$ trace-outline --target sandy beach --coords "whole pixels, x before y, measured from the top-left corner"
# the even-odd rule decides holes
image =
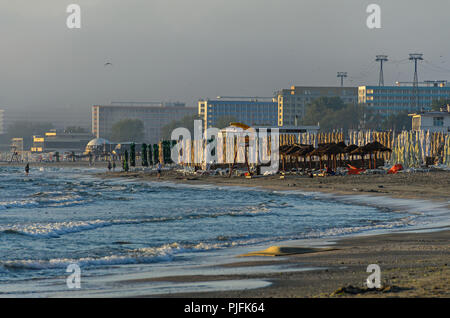
[[[263,279],[272,283],[269,287],[247,290],[190,294],[173,294],[172,297],[254,297],[259,298],[274,297],[278,298],[293,297],[450,297],[450,243],[450,230],[446,229],[424,233],[398,233],[337,239],[330,250],[306,250],[300,246],[291,246],[289,255],[275,256],[269,254],[256,261],[249,261],[237,255],[234,263],[220,266],[234,267],[284,264],[294,269],[308,267],[321,269],[310,271],[288,271],[275,274],[195,276],[169,277],[161,277],[157,279],[140,280],[140,282],[165,281],[178,282],[247,279]],[[425,173],[401,173],[394,175],[371,175],[320,177],[311,178],[303,176],[286,175],[284,179],[275,176],[247,179],[243,177],[193,176],[186,177],[172,172],[164,172],[159,180],[154,173],[132,172],[119,172],[99,174],[103,177],[123,177],[154,181],[180,182],[190,184],[206,184],[257,187],[274,190],[297,190],[330,193],[338,195],[365,195],[394,198],[426,200],[439,203],[448,209],[449,198],[450,172],[432,171]],[[368,264],[378,264],[381,269],[382,288],[376,290],[367,288],[364,284],[369,275],[366,271]]]
[[[165,282],[181,283],[188,282],[207,282],[237,280],[262,280],[272,283],[268,287],[252,289],[181,294],[146,295],[150,297],[203,297],[230,298],[239,297],[260,298],[335,297],[450,297],[450,228],[445,228],[424,232],[407,231],[386,234],[332,239],[326,248],[314,249],[295,241],[276,247],[266,246],[269,250],[251,258],[237,254],[226,264],[216,265],[216,269],[227,268],[236,268],[236,274],[199,275],[158,277],[141,277],[137,279],[120,282],[131,286]],[[438,206],[442,209],[450,209],[448,191],[450,184],[450,172],[440,171],[432,171],[424,173],[401,173],[394,175],[370,175],[319,177],[312,178],[296,175],[286,175],[282,180],[280,176],[256,177],[248,179],[244,177],[198,176],[185,176],[173,171],[163,171],[161,178],[157,178],[156,173],[139,171],[129,172],[108,172],[104,163],[97,163],[94,167],[104,169],[104,172],[96,172],[95,176],[103,178],[124,178],[145,181],[158,181],[199,185],[239,186],[263,188],[269,190],[290,190],[325,193],[336,198],[340,196],[351,197],[354,203],[360,198],[372,198],[372,205],[389,206],[386,198],[392,198],[410,202],[413,206],[417,200]],[[381,289],[367,289],[365,282],[370,273],[366,272],[368,264],[378,264],[381,270]],[[52,167],[87,167],[87,164],[69,163],[55,163],[31,164],[32,170],[41,166]],[[263,267],[269,265],[279,265],[289,270],[282,270],[278,272],[264,272]],[[240,268],[259,268],[263,268],[260,272],[251,274],[240,272]],[[305,267],[313,270],[304,271]]]

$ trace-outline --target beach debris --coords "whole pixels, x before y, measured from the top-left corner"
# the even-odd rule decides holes
[[[381,293],[394,293],[413,289],[411,288],[401,287],[394,285],[387,285],[380,288],[356,287],[352,285],[349,285],[339,288],[330,294],[333,296],[356,295],[363,294],[372,293],[376,294]]]
[[[251,252],[238,256],[242,257],[251,256],[269,256],[273,257],[278,256],[283,256],[299,254],[313,253],[320,252],[338,250],[334,248],[316,248],[294,247],[272,246],[262,251]]]

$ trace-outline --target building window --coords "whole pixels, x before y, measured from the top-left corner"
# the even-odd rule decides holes
[[[433,117],[433,126],[439,127],[443,127],[444,122],[444,118],[442,117]]]

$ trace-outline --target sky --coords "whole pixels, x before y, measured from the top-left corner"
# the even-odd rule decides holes
[[[450,2],[446,0],[370,0],[92,0],[0,0],[0,108],[13,109],[58,109],[85,110],[96,104],[106,104],[112,101],[181,101],[193,107],[198,99],[220,96],[272,96],[274,91],[294,85],[338,86],[337,71],[349,72],[345,84],[349,86],[378,84],[379,66],[375,61],[376,54],[387,54],[390,60],[384,67],[385,85],[400,81],[413,81],[413,64],[407,59],[409,53],[423,53],[425,60],[419,64],[419,80],[450,80],[450,44],[448,32],[450,28]],[[81,29],[69,29],[65,23],[69,15],[65,8],[73,3],[81,6]],[[369,15],[365,10],[373,2],[381,7],[381,29],[369,29],[365,23]]]

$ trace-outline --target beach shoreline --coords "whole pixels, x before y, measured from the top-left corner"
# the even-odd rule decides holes
[[[405,230],[398,233],[376,234],[361,234],[350,237],[337,237],[329,240],[331,249],[326,251],[318,250],[310,250],[306,252],[301,241],[276,243],[280,246],[288,245],[298,251],[282,256],[267,255],[249,259],[237,254],[231,257],[229,263],[213,265],[217,269],[235,267],[237,274],[192,275],[157,277],[147,277],[121,282],[126,288],[138,285],[144,287],[144,292],[138,297],[241,298],[336,297],[450,297],[450,272],[448,266],[450,259],[450,229],[445,226],[429,229],[425,232]],[[314,193],[325,199],[350,200],[352,204],[366,204],[393,209],[409,209],[420,202],[425,205],[417,205],[419,210],[424,206],[449,210],[448,190],[450,185],[450,172],[436,171],[413,173],[400,173],[396,175],[371,175],[320,177],[310,178],[306,176],[292,175],[286,174],[282,180],[279,175],[253,178],[236,177],[189,175],[185,176],[174,171],[164,170],[160,179],[153,171],[108,172],[104,163],[97,163],[89,173],[100,178],[115,178],[147,182],[161,182],[202,186],[207,185],[221,187],[244,187],[276,191],[292,191],[307,195]],[[269,286],[261,288],[188,293],[158,294],[146,294],[144,285],[158,282],[179,283],[194,282],[192,283],[235,281],[243,282],[251,280],[271,282]],[[383,288],[377,291],[364,288],[364,282],[370,274],[366,272],[368,264],[378,264],[381,269],[381,280]],[[88,164],[66,163],[31,164],[31,175],[37,167],[59,167],[88,168]],[[263,272],[266,265],[280,266],[280,272]],[[249,274],[239,268],[262,268],[258,273]],[[403,203],[394,208],[388,199],[396,200]]]
[[[224,298],[247,297],[254,298],[319,297],[450,297],[450,271],[448,265],[450,261],[450,231],[447,226],[437,229],[429,229],[425,232],[410,232],[364,235],[331,239],[335,244],[331,250],[318,252],[298,253],[282,257],[274,256],[261,256],[261,261],[246,261],[240,258],[232,263],[218,266],[236,267],[247,266],[255,267],[268,264],[277,265],[283,264],[298,270],[273,273],[246,275],[230,275],[161,277],[156,279],[140,280],[141,283],[149,283],[157,281],[178,282],[258,279],[272,282],[268,287],[244,290],[153,295],[147,297],[213,297]],[[436,171],[421,173],[405,173],[394,175],[370,175],[308,178],[304,176],[286,175],[282,180],[279,175],[258,178],[203,176],[183,176],[167,171],[158,179],[154,173],[136,172],[109,172],[98,176],[108,178],[128,178],[145,181],[165,182],[202,185],[252,187],[275,191],[300,191],[327,194],[333,198],[367,196],[380,199],[374,205],[380,204],[387,198],[400,199],[404,201],[417,200],[427,203],[434,203],[440,208],[449,209],[448,191],[450,172]],[[377,264],[381,267],[383,289],[377,290],[369,290],[363,285],[369,275],[366,271],[368,264]],[[321,268],[320,270],[302,271],[304,267]],[[296,249],[304,246],[295,246],[296,242],[291,242]]]

